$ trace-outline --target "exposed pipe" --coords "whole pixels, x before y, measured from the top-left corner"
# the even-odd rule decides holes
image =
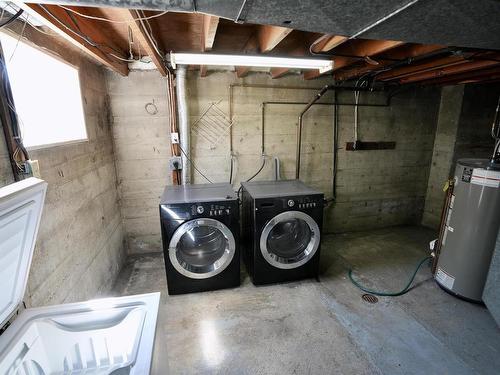
[[[228,88],[229,94],[229,119],[231,124],[233,124],[233,91],[234,87],[248,87],[266,89],[283,89],[306,90],[318,90],[321,88],[315,87],[292,86],[278,85],[258,84],[236,83],[231,83]],[[230,173],[229,182],[232,183],[233,173],[234,169],[233,165],[235,156],[233,150],[233,127],[231,126],[229,130],[229,150],[231,162],[230,167]],[[262,150],[262,154],[264,154],[264,135],[262,135],[262,142],[261,146]],[[263,102],[262,115],[264,117],[265,105]]]
[[[296,154],[296,179],[299,179],[300,173],[300,162],[301,148],[302,128],[303,116],[315,102],[319,100],[329,89],[328,84],[319,91],[300,113],[298,119],[297,133]]]
[[[178,65],[176,71],[176,87],[177,107],[178,111],[180,139],[179,139],[181,151],[183,151],[181,157],[182,162],[181,181],[183,185],[190,184],[191,182],[191,171],[189,158],[190,150],[190,132],[188,118],[189,120],[188,108],[186,98],[186,82],[187,66],[183,65]]]
[[[337,91],[334,91],[334,121],[333,128],[334,126],[333,133],[333,156],[334,158],[333,162],[332,185],[332,200],[335,201],[336,197],[337,184],[336,183],[337,179],[338,155],[338,133],[339,113],[338,95]]]
[[[317,93],[300,113],[298,119],[297,133],[296,154],[296,179],[299,179],[300,175],[301,144],[303,121],[303,117],[306,112],[310,109],[312,105],[322,103],[316,103],[327,91],[331,90],[335,90],[361,91],[381,91],[370,87],[349,87],[334,85],[326,85]],[[390,105],[391,95],[387,99],[386,105],[370,105],[373,106],[386,106]],[[354,103],[355,107],[356,107],[360,104]]]
[[[491,134],[495,142],[494,150],[492,156],[491,163],[496,163],[500,161],[500,118],[499,114],[500,106],[500,96],[499,96],[497,105],[491,130]]]

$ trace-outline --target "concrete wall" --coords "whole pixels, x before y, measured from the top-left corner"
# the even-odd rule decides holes
[[[439,99],[439,89],[404,92],[393,99],[393,105],[388,108],[360,107],[359,114],[361,140],[369,141],[397,141],[396,150],[345,152],[345,142],[352,140],[353,107],[340,107],[340,117],[337,203],[330,205],[325,212],[327,232],[339,232],[419,222],[423,208],[433,144]],[[122,212],[130,252],[159,251],[161,245],[159,232],[158,203],[164,186],[172,183],[167,165],[170,155],[165,80],[155,72],[132,72],[126,79],[110,72],[107,77],[113,119],[113,128]],[[234,117],[233,140],[236,165],[233,181],[235,190],[239,187],[239,182],[252,176],[261,166],[261,105],[263,101],[294,101],[307,102],[328,80],[303,81],[300,76],[290,76],[272,81],[267,74],[251,74],[243,79],[238,79],[230,72],[215,72],[202,79],[194,71],[188,78],[188,101],[191,124],[195,122],[212,102],[218,102],[218,106],[224,113],[229,114],[228,89],[230,83],[242,83],[310,87],[314,90],[296,90],[273,88],[234,87],[233,104]],[[327,198],[332,196],[333,144],[333,109],[329,106],[315,106],[305,115],[302,152],[301,180],[325,192]],[[265,115],[265,140],[266,166],[254,180],[270,179],[273,175],[271,157],[280,157],[282,178],[295,178],[295,147],[297,116],[304,105],[267,105]],[[192,131],[192,156],[196,166],[214,182],[230,181],[229,137],[225,135],[215,147]],[[147,114],[144,105],[154,100],[159,112],[154,115]],[[383,102],[383,98],[363,93],[360,100]],[[194,183],[206,183],[202,176],[192,169]],[[339,98],[345,102],[353,102],[353,93],[344,93]],[[334,96],[329,92],[323,100],[332,101]]]
[[[5,141],[4,134],[2,127],[4,125],[0,124],[0,187],[4,186],[14,181],[14,178],[11,166],[8,152],[7,145]]]
[[[422,219],[422,225],[437,229],[439,225],[442,208],[445,194],[443,188],[445,181],[449,178],[452,173],[452,168],[458,125],[462,108],[462,103],[464,88],[463,84],[458,86],[449,86],[443,88],[441,98],[437,125],[430,172],[427,189],[424,212]]]
[[[159,251],[161,244],[158,210],[159,199],[165,185],[172,184],[168,167],[168,160],[170,156],[170,136],[166,98],[166,81],[156,70],[146,72],[132,72],[125,78],[111,72],[107,72],[107,78],[112,117],[113,139],[115,147],[115,157],[120,197],[120,205],[129,252],[142,252]],[[153,102],[158,110],[157,114],[149,115],[144,105]]]
[[[491,127],[500,91],[500,84],[484,84],[480,85],[467,85],[451,86],[443,88],[433,153],[431,172],[428,185],[422,225],[438,229],[445,194],[442,189],[445,181],[453,175],[457,159],[465,158],[490,158],[493,150],[494,142],[491,136]]]
[[[112,138],[108,115],[108,104],[104,70],[76,49],[47,37],[42,34],[27,29],[24,34],[34,43],[65,60],[79,69],[88,137],[88,141],[30,151],[30,158],[39,160],[42,178],[48,182],[48,191],[29,278],[26,299],[28,305],[36,306],[89,299],[110,289],[123,261],[123,229],[118,202]]]

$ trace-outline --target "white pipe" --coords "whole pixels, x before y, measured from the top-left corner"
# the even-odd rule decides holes
[[[188,158],[190,154],[190,133],[188,108],[186,98],[186,80],[187,66],[183,65],[178,65],[176,71],[176,91],[179,126],[180,138],[179,140],[181,148],[183,152],[181,152],[182,162],[181,180],[183,185],[191,183],[191,170],[190,162]]]

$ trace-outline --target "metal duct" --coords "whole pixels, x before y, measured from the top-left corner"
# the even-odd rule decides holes
[[[181,180],[183,185],[190,184],[191,182],[191,173],[190,162],[188,156],[190,153],[190,131],[188,119],[189,119],[188,108],[186,98],[186,82],[187,66],[183,65],[178,65],[176,71],[176,92],[179,124],[180,140],[179,140],[182,153],[182,163]]]

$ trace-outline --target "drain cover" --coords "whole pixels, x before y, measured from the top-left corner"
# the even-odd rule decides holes
[[[362,299],[366,302],[373,304],[378,302],[378,298],[375,296],[371,294],[363,294],[362,297]]]

